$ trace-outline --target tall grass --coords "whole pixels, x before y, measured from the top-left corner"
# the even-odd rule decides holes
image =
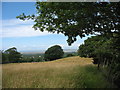
[[[92,65],[88,65],[84,67],[79,67],[79,71],[80,70],[77,76],[79,77],[76,77],[80,80],[76,80],[76,87],[79,88],[79,87],[86,88],[111,88],[111,84],[107,81],[105,77],[104,78],[102,72],[99,71],[96,66]],[[80,85],[82,86],[79,86]]]
[[[102,75],[96,68],[97,67],[92,64],[92,59],[88,58],[73,57],[69,57],[69,58],[60,59],[55,61],[48,62],[32,63],[21,63],[7,64],[3,65],[3,73],[2,71],[3,77],[3,84],[2,82],[3,88],[100,88],[109,87],[110,84],[108,83]]]

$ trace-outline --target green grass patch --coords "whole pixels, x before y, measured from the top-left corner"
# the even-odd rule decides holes
[[[86,65],[88,66],[80,67],[78,68],[79,72],[76,78],[79,78],[77,79],[76,80],[76,88],[82,87],[83,88],[111,88],[111,85],[106,79],[103,75],[101,71],[98,70],[96,66],[92,65]]]

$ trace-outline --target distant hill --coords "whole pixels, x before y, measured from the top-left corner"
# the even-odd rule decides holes
[[[64,49],[64,52],[77,52],[77,49]]]

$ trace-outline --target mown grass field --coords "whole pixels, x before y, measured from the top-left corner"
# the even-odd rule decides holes
[[[77,56],[73,57],[70,57],[48,62],[30,63],[18,63],[6,64],[2,65],[3,70],[2,75],[3,75],[2,80],[2,84],[3,88],[103,88],[110,87],[110,85],[105,79],[102,75],[102,73],[97,70],[96,66],[92,64],[92,59],[90,58],[81,58]]]

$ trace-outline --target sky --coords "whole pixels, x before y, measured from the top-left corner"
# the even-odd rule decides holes
[[[35,31],[32,27],[34,23],[32,20],[24,21],[22,21],[18,19],[16,19],[16,16],[18,16],[23,13],[25,13],[27,15],[31,14],[35,14],[36,12],[35,6],[35,2],[2,2],[2,19],[0,19],[0,22],[2,22],[2,30],[0,30],[0,32],[2,32],[0,36],[2,38],[2,42],[2,47],[0,47],[0,50],[5,50],[12,47],[16,47],[18,51],[22,52],[27,51],[34,51],[45,50],[50,47],[54,45],[59,45],[64,49],[78,49],[78,48],[84,41],[84,40],[88,38],[86,37],[82,39],[81,40],[78,36],[77,38],[78,40],[70,46],[69,47],[66,40],[68,39],[62,34],[58,34],[48,33],[47,31],[43,32],[41,32],[38,30]]]

